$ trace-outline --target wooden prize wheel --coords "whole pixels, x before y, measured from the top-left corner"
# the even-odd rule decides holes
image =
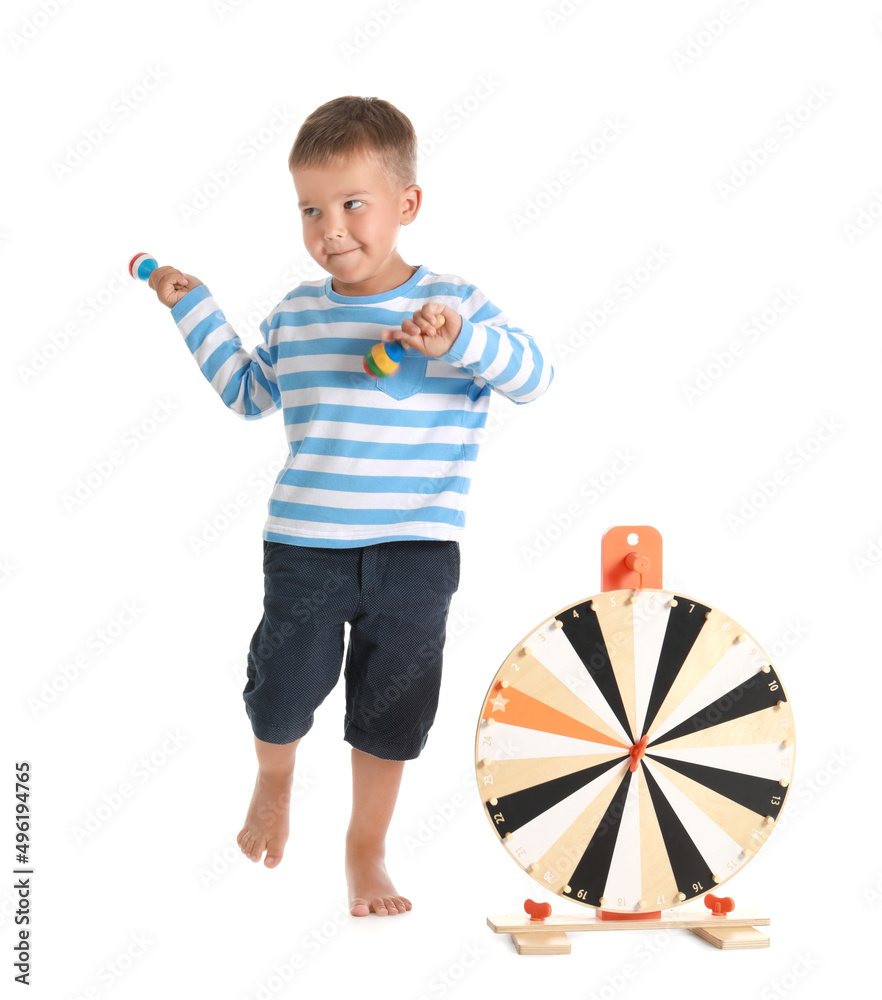
[[[532,629],[504,660],[487,692],[476,735],[476,780],[488,820],[504,848],[531,878],[553,893],[595,912],[551,916],[551,906],[526,900],[525,912],[487,918],[493,931],[510,933],[520,953],[569,952],[566,931],[685,927],[719,947],[763,947],[770,940],[755,927],[771,923],[762,913],[734,909],[733,900],[712,895],[763,848],[783,807],[794,768],[794,731],[790,705],[777,671],[755,638],[725,613],[695,598],[662,589],[662,536],[651,526],[621,526],[608,529],[602,540],[602,593],[564,607]],[[705,895],[703,908],[679,907]]]

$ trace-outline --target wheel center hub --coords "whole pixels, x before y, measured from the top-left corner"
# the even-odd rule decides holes
[[[637,771],[640,760],[644,757],[648,739],[648,735],[644,734],[640,740],[631,747],[629,752],[631,759],[629,769],[632,773]]]

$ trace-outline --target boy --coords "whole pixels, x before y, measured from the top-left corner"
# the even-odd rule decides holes
[[[289,164],[299,201],[305,247],[331,278],[300,283],[261,323],[262,342],[248,355],[202,281],[171,267],[158,267],[148,282],[171,313],[202,371],[229,408],[247,420],[283,410],[290,455],[274,486],[263,533],[265,590],[264,613],[250,645],[244,704],[252,725],[259,767],[251,803],[237,843],[252,861],[278,866],[288,835],[290,794],[297,744],[313,724],[313,713],[339,679],[345,622],[351,623],[345,662],[346,708],[344,739],[352,745],[353,809],[346,840],[346,871],[352,915],[393,915],[411,909],[411,901],[397,892],[384,866],[385,840],[405,762],[420,755],[436,712],[448,607],[459,582],[459,540],[464,524],[464,505],[492,388],[516,402],[528,402],[543,393],[554,376],[532,339],[507,319],[479,290],[461,278],[406,264],[396,250],[399,228],[417,218],[422,191],[415,181],[417,139],[409,119],[383,99],[346,96],[323,104],[304,121],[291,150]],[[379,380],[365,373],[361,358],[379,339],[400,339],[407,349],[397,372]]]

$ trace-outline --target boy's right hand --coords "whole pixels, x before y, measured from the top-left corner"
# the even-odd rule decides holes
[[[199,279],[170,266],[158,266],[149,276],[148,285],[155,290],[160,301],[169,308],[173,306],[190,291],[203,284]]]

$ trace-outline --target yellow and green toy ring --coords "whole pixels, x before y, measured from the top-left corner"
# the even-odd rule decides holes
[[[379,378],[394,374],[397,370],[404,356],[405,348],[400,341],[384,341],[374,344],[366,353],[363,360],[364,371],[369,375]],[[436,314],[436,326],[439,328],[444,325],[445,319],[443,314]]]

